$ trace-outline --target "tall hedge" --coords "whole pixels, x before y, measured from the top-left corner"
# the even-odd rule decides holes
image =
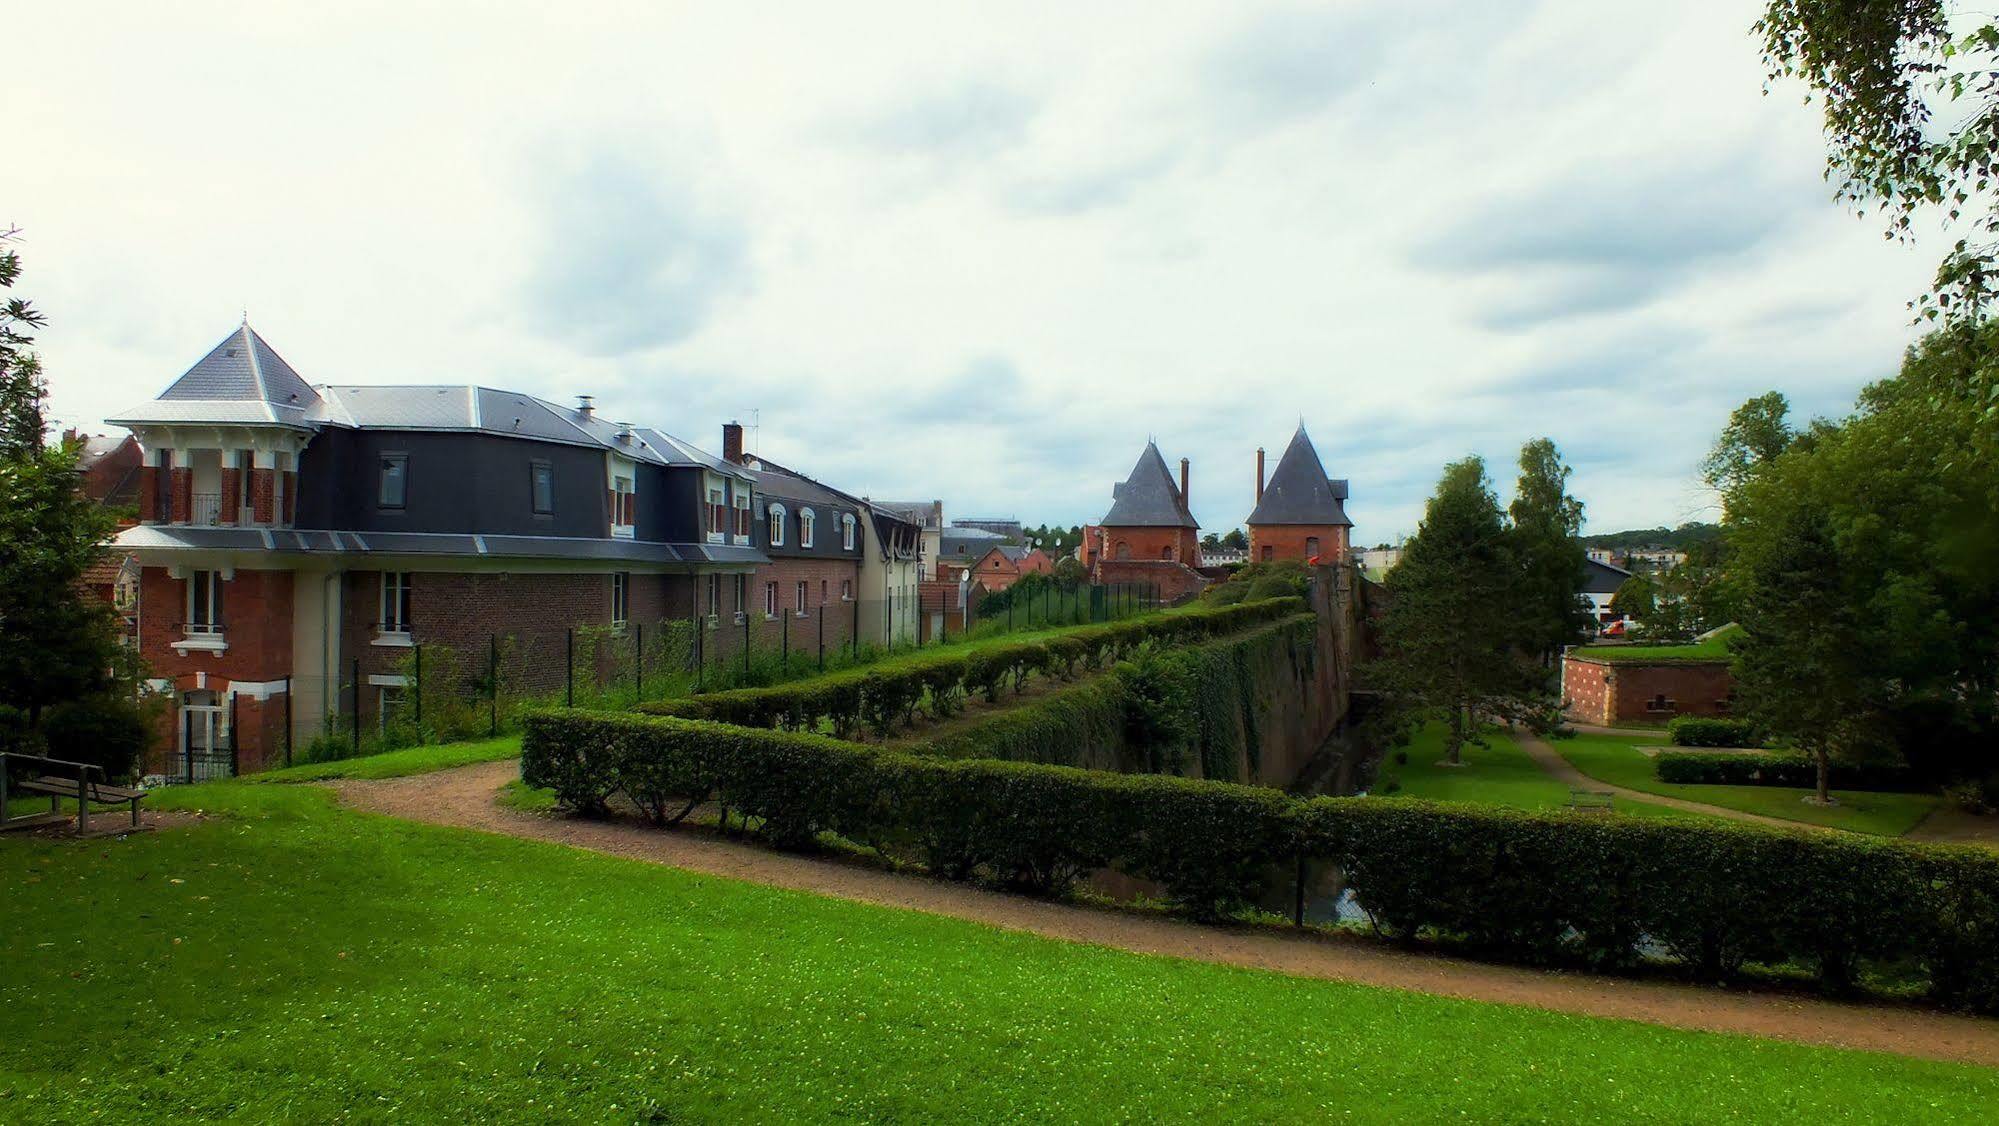
[[[1296,799],[1271,789],[1156,775],[1128,775],[1027,763],[944,759],[889,751],[816,736],[638,715],[553,711],[528,716],[522,776],[576,810],[598,809],[613,795],[643,793],[657,806],[717,799],[779,845],[798,845],[827,830],[914,860],[949,878],[983,877],[1049,893],[1100,867],[1156,882],[1173,901],[1200,917],[1219,917],[1286,890],[1301,857],[1329,861],[1341,870],[1361,906],[1390,934],[1466,943],[1491,957],[1536,964],[1584,960],[1610,971],[1635,965],[1648,942],[1707,975],[1725,975],[1748,963],[1807,965],[1830,987],[1847,987],[1870,965],[1910,967],[1926,976],[1934,1001],[1999,1013],[1999,854],[1973,849],[1739,825],[1592,817],[1418,801],[1347,798]]]
[[[1655,775],[1663,782],[1686,784],[1757,785],[1810,789],[1817,785],[1816,763],[1809,757],[1794,753],[1733,754],[1708,752],[1660,752],[1654,762]],[[1833,763],[1829,779],[1833,788],[1865,791],[1914,792],[1928,788],[1904,765],[1889,763],[1859,764]]]
[[[942,719],[964,698],[976,695],[995,701],[1008,692],[1018,693],[1031,676],[1070,675],[1077,665],[1099,669],[1147,640],[1184,644],[1227,635],[1260,623],[1306,614],[1305,600],[1294,596],[1224,607],[1192,607],[1156,616],[1074,628],[1046,640],[1007,642],[851,669],[772,687],[730,690],[641,704],[639,710],[648,714],[717,721],[737,726],[809,731],[826,725],[839,737],[851,738],[865,730],[881,737],[909,724],[920,707]]]

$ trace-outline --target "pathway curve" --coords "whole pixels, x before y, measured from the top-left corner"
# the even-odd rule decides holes
[[[1904,839],[1936,843],[1968,844],[1992,848],[1999,847],[1999,816],[1970,814],[1947,799],[1905,835]]]
[[[1849,1004],[1815,998],[1490,965],[1437,954],[1404,951],[1354,936],[1201,926],[1171,918],[1033,899],[835,860],[776,852],[699,829],[658,830],[630,822],[585,820],[524,814],[495,804],[496,791],[519,774],[516,760],[381,781],[344,781],[333,787],[353,807],[405,818],[548,841],[719,876],[964,919],[1000,928],[1138,952],[1490,1002],[1517,1004],[1570,1013],[1999,1066],[1999,1022],[1899,1006]]]
[[[1786,829],[1833,832],[1841,831],[1830,827],[1783,819],[1664,795],[1649,793],[1613,784],[1583,773],[1540,737],[1519,730],[1513,737],[1522,750],[1553,778],[1576,788],[1610,792],[1633,801],[1669,807],[1739,821]]]

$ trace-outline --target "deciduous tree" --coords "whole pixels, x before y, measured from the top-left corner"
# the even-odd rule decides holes
[[[1524,445],[1519,458],[1520,473],[1510,508],[1512,552],[1518,570],[1516,644],[1551,668],[1562,647],[1581,641],[1591,621],[1588,605],[1579,592],[1588,559],[1580,537],[1584,505],[1566,491],[1571,472],[1552,441],[1542,437]]]

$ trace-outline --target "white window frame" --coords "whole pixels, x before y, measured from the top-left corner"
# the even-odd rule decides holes
[[[795,613],[797,617],[803,618],[808,616],[809,585],[807,580],[797,580],[795,586]]]
[[[734,613],[739,621],[747,614],[747,591],[748,575],[739,573],[734,576],[733,592],[734,596]]]
[[[195,570],[189,572],[186,583],[184,633],[188,635],[222,635],[223,625],[219,611],[223,580],[218,570]],[[196,621],[196,591],[199,587],[206,595],[204,621]]]
[[[773,502],[767,508],[767,541],[769,546],[776,547],[785,546],[785,526],[788,513],[783,504]]]
[[[842,586],[841,600],[844,602],[852,602],[854,597],[853,590],[853,579],[843,579]]]
[[[615,475],[613,479],[613,510],[611,523],[613,536],[620,538],[633,538],[635,533],[636,511],[636,486],[634,477],[625,475]]]
[[[778,615],[777,583],[773,580],[765,583],[764,615],[766,620],[774,620]]]
[[[842,514],[841,520],[842,528],[842,549],[848,551],[854,550],[856,546],[857,523],[853,514]]]
[[[799,545],[803,548],[814,548],[816,515],[810,507],[802,509],[799,516]]]
[[[377,627],[378,635],[387,638],[407,638],[412,633],[408,610],[413,602],[413,588],[412,575],[408,572],[385,571],[380,573]]]
[[[752,538],[752,499],[747,489],[743,488],[737,491],[734,504],[736,525],[734,531],[735,536],[746,541]]]
[[[719,619],[721,598],[721,575],[712,572],[708,577],[707,587],[708,599],[705,614],[712,621]]]
[[[705,533],[709,542],[723,542],[727,534],[729,514],[724,488],[717,486],[708,489],[708,503],[704,519],[706,524]]]
[[[629,572],[613,572],[612,577],[612,624],[614,628],[623,629],[629,621],[630,581],[631,576]]]

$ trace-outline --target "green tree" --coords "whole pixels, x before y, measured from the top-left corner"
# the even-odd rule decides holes
[[[1990,190],[1999,156],[1999,28],[1985,11],[1954,33],[1951,17],[1964,11],[1941,0],[1770,0],[1754,31],[1761,37],[1769,84],[1800,78],[1822,98],[1828,150],[1826,173],[1839,198],[1863,213],[1879,209],[1891,238],[1910,239],[1915,217],[1928,212],[1965,233],[1943,257],[1931,293],[1911,303],[1926,317],[1976,322],[1991,295],[1999,229],[1999,198]],[[1999,413],[1999,403],[1988,403],[1987,413]]]
[[[1789,448],[1798,436],[1788,423],[1788,400],[1780,392],[1772,391],[1747,401],[1733,412],[1716,443],[1702,464],[1703,479],[1726,498],[1746,484],[1760,466],[1768,463]]]
[[[1552,441],[1543,437],[1525,444],[1519,458],[1520,473],[1510,510],[1513,559],[1519,569],[1517,644],[1550,668],[1562,647],[1582,640],[1591,620],[1587,602],[1581,597],[1580,586],[1586,570],[1587,554],[1580,537],[1584,505],[1566,492],[1571,472]]]
[[[44,712],[53,704],[112,688],[112,669],[122,663],[109,608],[86,598],[78,584],[113,529],[113,518],[81,493],[74,446],[47,444],[44,408],[46,393],[31,335],[44,319],[25,299],[10,296],[0,308],[0,702],[23,713],[30,731],[38,729]],[[12,232],[0,236],[0,285],[11,289],[22,271]]]
[[[1613,595],[1610,604],[1611,611],[1644,623],[1656,613],[1658,606],[1658,586],[1651,577],[1644,575],[1634,575],[1621,583]]]
[[[1221,546],[1224,550],[1237,551],[1247,551],[1249,545],[1247,536],[1244,530],[1238,527],[1230,530],[1221,537]]]
[[[1480,459],[1474,456],[1447,466],[1416,534],[1406,542],[1401,561],[1388,577],[1389,600],[1379,628],[1380,656],[1369,662],[1362,678],[1380,691],[1401,722],[1438,714],[1446,720],[1446,762],[1459,764],[1464,744],[1484,745],[1476,730],[1480,718],[1523,719],[1546,703],[1539,672],[1527,667],[1516,653],[1519,574],[1507,525]]]

